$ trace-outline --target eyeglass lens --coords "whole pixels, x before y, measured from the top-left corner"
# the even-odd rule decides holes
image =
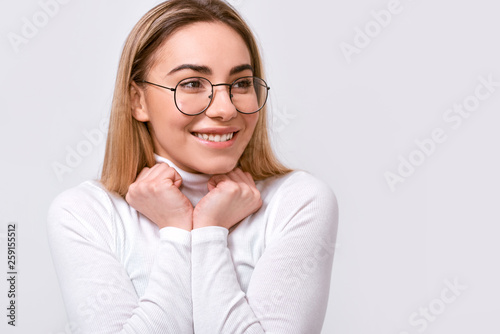
[[[190,115],[195,115],[201,113],[210,105],[213,93],[212,90],[212,85],[208,79],[199,77],[184,79],[177,85],[175,93],[175,101],[178,108],[184,113]],[[245,113],[253,113],[261,109],[266,101],[268,92],[266,83],[262,79],[255,77],[244,77],[235,81],[230,88],[231,96],[231,100],[236,109],[240,112]]]

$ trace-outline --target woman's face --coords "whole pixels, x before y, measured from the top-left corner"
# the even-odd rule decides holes
[[[230,99],[228,86],[218,86],[213,88],[214,92],[212,103],[204,113],[194,116],[183,115],[174,104],[174,92],[160,87],[149,85],[145,88],[140,88],[134,83],[131,89],[131,96],[134,117],[139,121],[147,122],[153,140],[155,153],[168,159],[180,168],[189,172],[211,174],[221,174],[229,172],[236,166],[254,131],[260,113],[250,114],[240,114],[235,108]],[[155,55],[155,61],[147,76],[147,81],[164,86],[175,88],[178,82],[189,77],[205,77],[213,84],[224,83],[231,83],[237,78],[253,75],[250,53],[243,40],[232,28],[221,23],[209,23],[202,22],[189,25],[179,30],[165,41]]]

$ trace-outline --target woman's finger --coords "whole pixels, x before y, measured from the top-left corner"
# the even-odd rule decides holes
[[[255,187],[255,182],[252,175],[248,172],[243,172],[243,175],[246,177],[250,184],[254,185]]]
[[[242,175],[242,171],[238,168],[236,168],[227,174],[230,179],[236,182],[241,183],[246,183],[246,178]]]
[[[214,175],[209,179],[208,184],[208,190],[211,191],[215,188],[216,188],[218,184],[224,181],[229,179],[229,177],[225,174],[217,174],[219,175]]]
[[[243,186],[247,186],[251,188],[255,188],[255,183],[251,175],[248,173],[243,172],[241,169],[237,168],[230,173],[229,174],[231,179],[238,183],[243,187]]]
[[[182,178],[178,172],[174,169],[172,167],[173,173],[174,171],[172,182],[173,180],[173,184],[178,188],[181,186],[182,182]]]
[[[173,169],[168,164],[164,163],[159,163],[152,167],[151,167],[150,171],[146,177],[145,176],[145,180],[153,180],[157,178],[162,174],[162,178],[166,178],[174,174],[169,170]]]
[[[140,172],[136,178],[136,180],[134,181],[141,180],[147,176],[150,172],[150,168],[148,167],[144,167]]]
[[[143,177],[140,181],[147,182],[151,182],[158,183],[159,181],[169,179],[178,189],[182,183],[182,179],[180,175],[176,170],[165,163],[159,163],[151,168],[148,174]]]

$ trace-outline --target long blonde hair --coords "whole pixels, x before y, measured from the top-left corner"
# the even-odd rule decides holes
[[[154,61],[156,51],[168,37],[184,26],[197,22],[221,22],[231,27],[243,38],[250,52],[254,75],[263,78],[262,60],[254,37],[248,26],[234,9],[224,1],[218,0],[170,0],[160,4],[143,16],[133,29],[127,39],[120,59],[113,100],[101,181],[108,190],[125,196],[129,187],[135,180],[139,172],[145,167],[151,167],[156,164],[152,139],[146,124],[135,119],[132,115],[130,96],[130,87],[132,82],[139,82],[145,78]],[[259,112],[259,117],[254,133],[239,161],[240,168],[250,173],[256,181],[273,176],[286,174],[291,171],[280,163],[273,153],[268,135],[266,107]]]

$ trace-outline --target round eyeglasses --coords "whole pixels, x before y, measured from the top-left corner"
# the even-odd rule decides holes
[[[173,91],[175,104],[178,110],[185,115],[192,116],[198,115],[207,110],[211,103],[213,98],[213,87],[220,86],[228,86],[230,99],[237,111],[244,114],[252,114],[261,110],[264,106],[267,100],[269,88],[264,80],[260,78],[252,76],[245,76],[237,79],[230,84],[225,83],[213,84],[207,79],[202,77],[192,77],[181,80],[174,89],[144,80],[142,82]]]

